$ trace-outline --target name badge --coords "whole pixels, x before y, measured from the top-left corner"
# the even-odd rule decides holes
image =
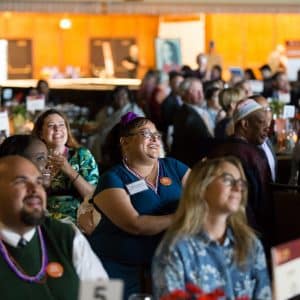
[[[148,187],[144,179],[131,183],[126,185],[126,187],[130,195],[133,195],[140,192],[148,189]]]

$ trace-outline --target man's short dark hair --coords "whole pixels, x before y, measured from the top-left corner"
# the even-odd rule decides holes
[[[267,64],[262,65],[259,69],[261,71],[271,71],[271,67]]]
[[[169,79],[169,81],[173,80],[175,77],[179,76],[183,76],[183,74],[177,71],[171,71],[168,73]]]

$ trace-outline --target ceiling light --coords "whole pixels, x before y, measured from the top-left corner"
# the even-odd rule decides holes
[[[72,22],[71,20],[67,18],[62,18],[64,19],[61,19],[59,23],[59,27],[64,30],[67,30],[71,28],[72,26]]]

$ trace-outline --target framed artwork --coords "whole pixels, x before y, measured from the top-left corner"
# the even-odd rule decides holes
[[[28,39],[12,39],[8,41],[8,46],[7,50],[8,56],[8,79],[28,79],[33,78],[32,69],[32,40]]]
[[[130,50],[134,44],[135,46],[137,41],[133,38],[91,38],[90,41],[90,58],[91,72],[93,76],[98,77],[116,77],[123,78],[134,77],[135,75],[133,75],[126,69],[122,63],[124,59],[130,56]]]
[[[181,66],[181,54],[180,39],[172,39],[160,38],[156,38],[155,42],[156,60],[156,65],[157,69],[161,70],[166,73],[167,73],[174,70],[179,70]]]

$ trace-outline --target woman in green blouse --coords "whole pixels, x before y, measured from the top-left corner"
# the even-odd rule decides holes
[[[54,109],[49,109],[42,113],[35,122],[33,133],[43,140],[47,146],[49,151],[49,166],[51,173],[51,183],[48,189],[48,202],[47,206],[50,213],[54,218],[61,219],[68,219],[75,222],[78,208],[83,199],[92,195],[98,182],[99,173],[96,161],[88,149],[80,146],[72,135],[70,127],[66,117],[60,112]]]

